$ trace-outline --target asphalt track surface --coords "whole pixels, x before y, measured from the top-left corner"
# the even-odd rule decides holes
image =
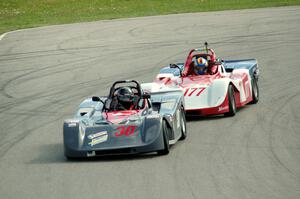
[[[265,198],[275,199],[279,198],[300,199],[300,18],[300,7],[284,7],[278,8],[186,14],[103,21],[45,27],[9,33],[0,42],[0,198],[6,199],[33,198],[115,198],[165,198],[180,199],[199,198],[228,199]],[[174,146],[168,156],[145,155],[110,158],[99,158],[89,161],[66,161],[63,154],[62,135],[62,123],[65,118],[70,118],[78,104],[87,96],[107,94],[109,86],[114,80],[125,79],[136,79],[141,82],[150,82],[161,67],[170,63],[184,60],[189,50],[195,47],[201,47],[204,41],[208,41],[219,57],[227,59],[257,58],[261,73],[259,84],[261,94],[259,103],[240,109],[235,117],[192,118],[188,123],[188,138]]]

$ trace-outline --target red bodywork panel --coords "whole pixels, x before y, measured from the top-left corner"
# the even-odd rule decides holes
[[[129,118],[129,117],[134,115],[138,115],[140,116],[143,111],[149,106],[147,102],[147,100],[144,100],[145,105],[144,106],[142,109],[138,109],[126,110],[116,111],[104,112],[102,113],[103,117],[107,119],[107,121],[108,121],[115,124],[118,123],[119,123],[125,119]]]

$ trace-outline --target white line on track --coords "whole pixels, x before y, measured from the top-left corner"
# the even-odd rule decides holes
[[[28,27],[27,29],[23,29],[15,30],[3,33],[4,34],[0,35],[0,41],[6,36],[9,34],[22,31],[29,29]]]
[[[8,33],[9,32],[5,33],[4,32],[1,36],[0,34],[0,42]]]

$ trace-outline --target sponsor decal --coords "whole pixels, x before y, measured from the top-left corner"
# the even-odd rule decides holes
[[[146,117],[150,119],[153,118],[159,118],[161,116],[157,114],[155,115],[150,115]]]
[[[78,123],[80,121],[77,119],[67,119],[69,120],[65,120],[65,122],[70,123]]]
[[[101,131],[103,132],[99,132],[94,134],[91,134],[87,137],[91,140],[88,144],[91,146],[93,146],[100,143],[107,141],[108,138],[107,131]]]
[[[222,111],[228,109],[230,107],[227,106],[223,106],[225,107],[220,107],[219,106],[218,111]]]
[[[173,110],[176,105],[176,100],[170,100],[163,102],[161,105],[161,110]]]
[[[117,130],[116,128],[117,131],[113,134],[117,137],[124,136],[133,136],[136,128],[136,126],[132,126],[132,125],[130,126],[121,126],[117,127]]]
[[[87,137],[90,139],[92,139],[100,136],[107,135],[107,131],[101,131],[103,132],[99,132],[94,134],[91,134]]]
[[[70,123],[69,122],[68,127],[76,127],[77,123]]]
[[[79,120],[73,119],[69,119],[64,121],[66,122],[64,123],[67,123],[68,127],[74,127],[78,124],[76,123],[79,123]]]

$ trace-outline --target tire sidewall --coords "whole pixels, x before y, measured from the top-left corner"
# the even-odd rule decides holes
[[[232,86],[231,83],[228,87],[228,91],[227,95],[228,99],[229,112],[225,113],[225,116],[234,116],[236,112],[236,104],[235,100],[234,91]]]
[[[259,91],[257,81],[255,78],[252,80],[252,103],[257,103],[259,100]]]
[[[164,133],[164,138],[165,146],[165,150],[169,150],[170,147],[169,142],[169,137],[168,139],[169,135],[167,124],[165,120],[163,124],[164,126],[163,127],[164,131],[163,129]]]
[[[236,103],[235,98],[234,91],[231,85],[230,84],[231,89],[230,87],[231,91],[231,99],[232,113],[233,111],[235,115],[236,111]]]
[[[187,134],[186,122],[185,113],[183,109],[184,108],[181,108],[180,121],[181,131],[181,135],[180,140],[184,140],[186,138]]]

